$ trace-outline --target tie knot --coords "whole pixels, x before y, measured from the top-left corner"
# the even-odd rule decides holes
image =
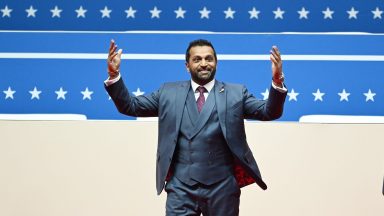
[[[199,93],[203,93],[207,92],[207,89],[203,86],[199,86],[197,89],[197,90]]]

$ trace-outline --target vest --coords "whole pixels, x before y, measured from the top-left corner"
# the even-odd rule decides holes
[[[174,176],[184,183],[190,185],[201,183],[205,185],[211,185],[233,174],[233,158],[223,135],[219,122],[215,99],[214,87],[205,102],[202,111],[198,113],[195,97],[192,88],[191,88],[188,94],[182,117],[179,135],[173,162]]]

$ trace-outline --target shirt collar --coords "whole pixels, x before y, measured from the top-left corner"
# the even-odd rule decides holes
[[[210,93],[210,92],[214,86],[215,82],[215,79],[212,80],[203,86],[207,89],[208,93]],[[191,79],[191,85],[194,92],[196,92],[196,90],[200,85],[195,82]]]

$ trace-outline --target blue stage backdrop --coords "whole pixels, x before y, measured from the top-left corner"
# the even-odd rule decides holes
[[[131,119],[118,113],[103,87],[103,81],[107,78],[106,65],[106,55],[111,37],[115,39],[119,47],[124,50],[121,72],[132,93],[137,95],[154,91],[164,82],[189,79],[189,75],[185,68],[184,53],[189,41],[199,38],[205,38],[213,42],[219,56],[217,79],[227,82],[244,83],[254,95],[260,99],[267,98],[271,79],[271,67],[268,54],[272,45],[278,45],[283,55],[286,83],[289,89],[284,114],[281,121],[297,121],[300,116],[312,114],[363,115],[384,115],[384,81],[383,77],[384,59],[384,39],[383,35],[353,34],[346,35],[322,34],[276,34],[168,33],[131,33],[91,32],[10,32],[2,31],[0,35],[0,66],[1,70],[0,87],[0,113],[71,113],[84,114],[90,119]]]
[[[319,0],[315,1],[303,0],[209,0],[195,0],[191,1],[181,0],[81,0],[0,0],[0,30],[31,30],[112,31],[143,30],[192,31],[237,32],[363,32],[380,33],[384,32],[383,18],[384,2],[380,0],[345,0],[341,1],[329,0]]]
[[[278,45],[283,54],[286,83],[289,89],[283,121],[297,121],[302,115],[317,114],[354,115],[384,115],[383,67],[384,63],[384,13],[384,2],[380,0],[350,0],[340,1],[324,0],[314,1],[298,0],[294,1],[278,0],[213,0],[209,1],[199,0],[192,1],[172,0],[99,0],[49,0],[0,0],[0,113],[10,114],[17,113],[67,113],[84,114],[90,119],[133,119],[118,114],[103,87],[103,82],[106,78],[106,56],[110,39],[114,38],[119,46],[124,49],[122,74],[132,93],[138,95],[156,90],[164,82],[190,79],[183,62],[185,50],[190,41],[199,38],[205,38],[213,42],[219,55],[217,78],[223,81],[245,84],[256,97],[266,100],[271,80],[270,64],[268,54],[272,45]]]

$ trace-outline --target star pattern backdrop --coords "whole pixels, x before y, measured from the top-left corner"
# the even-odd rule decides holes
[[[383,21],[384,4],[382,0],[350,0],[342,1],[322,0],[318,1],[298,0],[291,1],[281,0],[213,0],[209,1],[201,0],[188,1],[182,0],[148,0],[144,1],[132,0],[113,0],[109,1],[79,0],[66,1],[62,0],[52,0],[48,2],[40,0],[0,0],[0,25],[2,30],[49,30],[114,31],[142,30],[195,31],[236,32],[360,32],[383,33],[384,28]]]
[[[183,1],[179,0],[147,1],[94,1],[86,0],[72,1],[56,0],[50,1],[0,0],[0,38],[3,43],[0,47],[0,113],[74,113],[86,115],[88,119],[132,119],[118,114],[103,87],[103,82],[106,78],[106,55],[110,39],[114,38],[120,47],[124,49],[122,69],[122,74],[132,93],[138,95],[149,93],[157,89],[164,82],[190,79],[184,65],[184,53],[189,41],[198,38],[205,38],[212,41],[219,55],[217,79],[228,82],[243,83],[258,98],[267,100],[271,78],[270,65],[268,53],[272,45],[278,45],[283,54],[284,68],[288,93],[284,115],[280,120],[287,121],[297,121],[302,115],[319,114],[356,115],[384,115],[384,95],[382,74],[384,66],[383,16],[384,3],[380,1],[349,0],[341,2],[325,1],[238,1],[232,0],[216,1]],[[281,32],[300,32],[295,34]]]

